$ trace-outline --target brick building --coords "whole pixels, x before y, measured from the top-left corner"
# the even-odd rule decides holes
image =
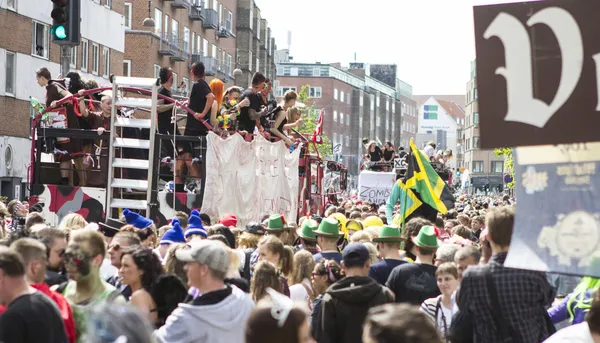
[[[277,65],[276,96],[280,99],[287,90],[300,91],[303,86],[309,85],[309,95],[313,98],[315,109],[324,109],[324,134],[328,136],[333,144],[336,158],[348,166],[350,175],[357,175],[359,171],[359,159],[365,152],[362,142],[363,138],[384,143],[390,140],[397,148],[416,134],[416,103],[411,99],[412,87],[394,77],[396,88],[369,75],[368,66],[361,63],[354,63],[348,68],[344,68],[338,63],[326,64],[316,63],[312,64],[283,62]]]
[[[504,161],[503,156],[496,156],[493,150],[484,150],[479,148],[479,139],[480,135],[479,128],[479,119],[477,95],[477,79],[475,71],[476,63],[474,60],[471,64],[471,71],[470,80],[467,84],[466,107],[466,111],[464,133],[465,146],[464,165],[466,169],[468,169],[472,178],[472,186],[479,189],[484,189],[489,183],[490,189],[503,185]]]
[[[28,0],[0,0],[0,26],[5,34],[0,36],[0,64],[3,68],[0,72],[0,117],[2,121],[0,128],[0,170],[0,195],[14,197],[15,189],[19,189],[21,197],[26,187],[21,187],[21,182],[25,182],[26,168],[29,163],[29,142],[31,109],[29,103],[30,95],[44,102],[45,90],[37,85],[34,71],[42,67],[47,67],[55,79],[60,73],[60,47],[51,42],[50,31],[52,20],[50,16],[53,6],[52,1]],[[123,0],[81,0],[81,44],[71,49],[71,70],[78,70],[85,79],[95,78],[99,84],[107,84],[109,75],[113,73],[118,75],[122,72],[124,49],[124,33],[123,22],[124,4]]]
[[[133,1],[125,3],[125,44],[126,48],[123,69],[125,75],[140,77],[157,77],[161,66],[170,66],[174,73],[174,86],[184,85],[181,89],[174,89],[183,95],[191,88],[192,80],[189,72],[192,62],[202,61],[205,65],[208,82],[215,77],[225,81],[226,87],[232,85],[247,86],[250,76],[257,70],[264,71],[269,77],[273,76],[274,65],[272,48],[274,44],[266,20],[260,17],[260,11],[252,0],[173,0],[169,1],[153,1],[149,4],[145,1]],[[150,5],[150,16],[156,25],[152,27],[142,25],[148,15]],[[243,74],[236,79],[233,72],[238,67]]]

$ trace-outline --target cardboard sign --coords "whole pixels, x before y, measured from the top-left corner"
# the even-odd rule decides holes
[[[600,1],[549,0],[532,2],[481,6],[474,7],[475,34],[477,62],[477,88],[474,96],[478,101],[480,117],[480,146],[485,149],[533,145],[587,142],[600,140],[600,90],[599,86],[600,50],[600,20],[590,13],[600,13]]]
[[[600,198],[597,193],[600,188],[600,143],[588,143],[572,145],[517,148],[515,155],[515,181],[518,197],[514,230],[508,256],[504,265],[509,267],[561,273],[600,277]]]
[[[397,176],[396,172],[384,172],[362,171],[359,176],[359,180],[358,195],[359,199],[367,201],[379,205],[386,203],[388,199]]]

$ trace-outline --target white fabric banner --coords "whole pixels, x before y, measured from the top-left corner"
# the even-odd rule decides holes
[[[244,227],[248,222],[261,220],[263,216],[278,213],[283,214],[287,222],[295,222],[297,215],[299,183],[298,167],[300,148],[291,153],[282,141],[271,143],[258,134],[252,143],[245,142],[241,136],[236,134],[224,139],[209,131],[207,138],[206,173],[206,180],[202,211],[212,218],[220,218],[227,213],[234,213],[238,219],[238,227]]]

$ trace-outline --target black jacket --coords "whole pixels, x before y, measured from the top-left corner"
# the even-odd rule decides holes
[[[323,297],[321,304],[320,323],[319,329],[315,330],[318,337],[315,337],[319,343],[362,343],[362,329],[364,321],[370,308],[376,306],[393,302],[394,298],[393,293],[387,288],[379,284],[369,276],[364,277],[347,277],[331,285]]]

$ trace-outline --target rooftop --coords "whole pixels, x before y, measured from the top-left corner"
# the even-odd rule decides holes
[[[464,119],[465,117],[464,113],[465,113],[463,108],[459,105],[454,102],[448,101],[443,100],[436,98],[436,100],[444,109],[448,114],[449,115],[455,119]]]

